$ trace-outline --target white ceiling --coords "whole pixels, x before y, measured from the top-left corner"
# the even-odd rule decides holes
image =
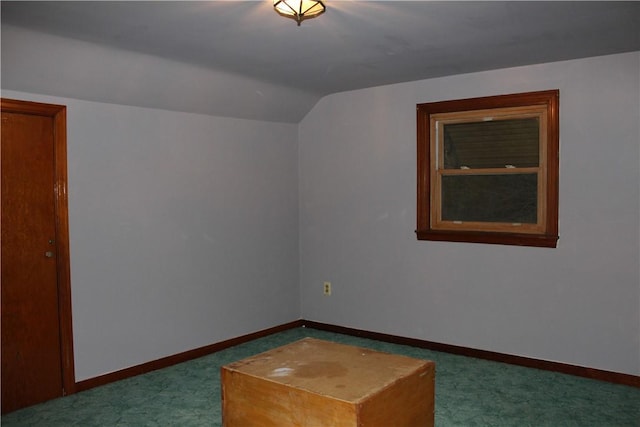
[[[275,13],[270,0],[258,1],[169,1],[63,2],[1,1],[2,25],[41,32],[109,47],[99,53],[131,51],[186,64],[215,76],[215,84],[202,79],[201,91],[208,94],[206,103],[194,93],[191,105],[183,91],[180,101],[154,96],[151,88],[128,91],[114,100],[114,91],[97,72],[93,82],[85,73],[76,79],[77,85],[66,85],[53,76],[38,80],[22,70],[11,69],[17,51],[30,46],[18,47],[19,39],[3,32],[3,88],[19,90],[37,90],[45,94],[228,116],[296,123],[324,95],[342,91],[449,75],[592,56],[640,50],[640,2],[585,1],[554,2],[448,1],[326,1],[327,12],[315,19],[304,21],[300,27]],[[251,108],[252,99],[229,101],[229,96],[207,91],[207,85],[221,85],[242,97],[245,86],[267,98],[259,110]],[[171,78],[159,79],[163,91],[171,90]],[[48,66],[72,73],[74,69],[55,63]]]

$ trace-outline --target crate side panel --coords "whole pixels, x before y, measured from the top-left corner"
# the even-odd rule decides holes
[[[239,372],[227,370],[222,368],[222,414],[224,427],[278,427],[287,426],[324,427],[328,426],[343,427],[353,427],[357,426],[355,404],[338,400],[328,396],[318,395],[283,384],[244,374]]]
[[[384,389],[368,397],[358,404],[358,427],[388,426],[403,427],[413,427],[417,426],[428,427],[434,427],[435,379],[435,366],[434,362],[429,361],[409,375],[398,379]]]

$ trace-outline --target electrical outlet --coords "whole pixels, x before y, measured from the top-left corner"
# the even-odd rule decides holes
[[[329,282],[324,282],[323,287],[323,292],[325,296],[330,296],[331,294],[331,283]]]

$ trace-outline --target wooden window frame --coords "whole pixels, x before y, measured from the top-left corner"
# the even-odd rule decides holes
[[[466,242],[556,248],[558,238],[559,119],[559,90],[543,91],[417,104],[417,227],[416,232],[418,240]],[[441,178],[444,174],[465,175],[479,171],[444,170],[437,155],[439,141],[435,130],[439,123],[450,123],[482,120],[483,117],[527,117],[538,116],[540,125],[540,151],[539,165],[534,168],[525,168],[493,170],[485,169],[486,173],[515,174],[538,173],[537,204],[537,224],[446,221],[441,219]]]

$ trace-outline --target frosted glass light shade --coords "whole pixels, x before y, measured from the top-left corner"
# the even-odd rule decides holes
[[[313,18],[321,14],[325,11],[325,6],[323,1],[317,0],[274,0],[274,7],[277,13],[281,15],[295,20],[299,26],[303,20]]]

